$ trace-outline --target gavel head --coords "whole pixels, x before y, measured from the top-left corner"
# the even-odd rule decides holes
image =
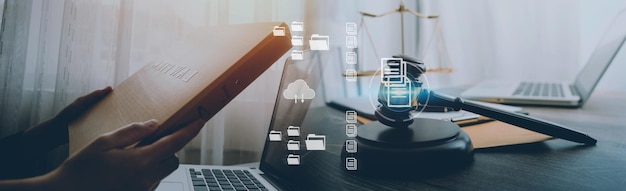
[[[418,79],[426,70],[424,63],[414,58],[404,55],[396,55],[391,58],[383,58],[381,61],[381,83],[379,89],[378,98],[379,106],[376,108],[375,115],[381,123],[392,127],[401,128],[405,128],[413,122],[410,111],[415,109],[417,105],[417,97],[422,87],[422,82]]]

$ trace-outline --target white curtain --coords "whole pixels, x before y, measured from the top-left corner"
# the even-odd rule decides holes
[[[578,3],[570,1],[500,1],[478,0],[457,2],[447,1],[422,1],[422,7],[421,11],[428,14],[433,13],[441,15],[441,27],[445,38],[454,72],[449,74],[439,74],[431,75],[435,86],[471,84],[486,79],[508,79],[517,80],[531,77],[535,80],[555,80],[572,79],[577,71],[579,63],[579,33]],[[424,34],[420,39],[423,43],[430,37],[432,29],[429,25],[423,25],[422,30]],[[425,62],[436,62],[436,57],[432,56]],[[421,46],[421,48],[433,48]]]
[[[452,66],[456,71],[449,74],[434,74],[429,76],[435,87],[472,84],[484,80],[502,79],[521,80],[560,80],[570,82],[575,78],[580,69],[587,61],[603,33],[619,10],[626,8],[624,1],[592,1],[582,0],[578,1],[558,0],[551,1],[531,0],[510,0],[506,1],[492,0],[457,1],[432,1],[424,0],[420,2],[421,12],[428,14],[441,14],[441,25],[451,59]],[[626,90],[626,86],[619,82],[623,80],[616,71],[624,69],[624,60],[618,57],[600,83],[599,90]],[[421,22],[420,50],[426,49],[424,42],[431,37],[432,26]],[[431,56],[426,62],[437,63],[436,57]],[[620,55],[624,55],[626,51],[621,50]]]

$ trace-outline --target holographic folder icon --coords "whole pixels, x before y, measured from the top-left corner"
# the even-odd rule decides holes
[[[287,164],[290,165],[300,165],[300,156],[295,154],[289,154],[287,157]]]
[[[303,60],[304,58],[304,52],[299,50],[292,50],[291,55],[292,60]]]
[[[282,133],[283,132],[277,131],[272,130],[271,132],[270,130],[269,137],[270,141],[281,141]]]
[[[307,136],[306,142],[305,140],[306,148],[308,150],[325,150],[325,135],[321,135],[309,134]]]
[[[329,36],[322,36],[318,34],[312,34],[312,35],[309,41],[310,49],[313,50],[329,50]]]
[[[274,26],[273,31],[273,35],[276,36],[285,36],[285,29],[286,31],[285,27]]]
[[[300,136],[300,127],[296,126],[289,126],[287,129],[287,135],[291,137],[296,137]]]
[[[292,41],[292,46],[303,46],[303,39],[305,39],[301,36],[292,36],[291,43]]]
[[[294,21],[291,23],[291,27],[292,31],[303,31],[304,27],[302,26],[304,25],[303,22]]]
[[[295,140],[289,140],[287,144],[287,149],[290,150],[300,150],[300,142]]]

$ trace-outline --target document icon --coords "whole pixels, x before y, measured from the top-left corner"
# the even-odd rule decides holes
[[[295,154],[289,154],[287,157],[287,164],[290,165],[300,165],[300,156]]]
[[[387,105],[390,107],[411,107],[412,101],[412,90],[410,83],[404,83],[403,86],[391,86],[387,85]]]
[[[287,149],[290,150],[300,150],[300,142],[295,140],[289,140],[287,144]]]
[[[289,126],[287,129],[287,135],[291,137],[295,136],[296,137],[300,136],[300,127],[296,126]]]
[[[349,153],[356,153],[357,151],[357,142],[354,140],[346,140],[346,151]]]
[[[358,116],[356,111],[346,111],[345,114],[345,118],[347,123],[357,123],[357,116]]]
[[[400,58],[382,58],[381,61],[381,81],[386,88],[387,95],[386,99],[388,107],[411,107],[412,101],[412,85],[409,81],[406,74],[406,63]]]
[[[269,134],[269,137],[270,141],[276,141],[280,142],[281,141],[282,133],[283,132],[271,130]]]
[[[286,31],[285,27],[274,26],[273,31],[273,35],[276,36],[285,36],[285,29]]]
[[[353,65],[357,63],[357,56],[356,52],[346,52],[346,63],[350,65]]]
[[[346,135],[349,137],[356,137],[357,135],[357,128],[356,124],[346,124]]]
[[[406,64],[402,58],[381,58],[381,82],[386,86],[404,86],[406,76]]]
[[[350,82],[355,82],[357,77],[357,73],[356,70],[352,69],[347,69],[345,75],[346,80]]]
[[[291,55],[292,60],[303,60],[303,59],[304,55],[303,57],[304,52],[299,50],[292,50]]]
[[[321,135],[309,134],[307,136],[306,142],[305,140],[306,148],[308,150],[325,150],[325,135]]]
[[[291,24],[291,30],[294,31],[303,31],[303,22],[293,21]]]
[[[349,48],[357,48],[357,40],[356,36],[346,36],[346,47]]]
[[[345,25],[346,30],[346,34],[349,35],[357,35],[357,24],[353,22],[346,22],[346,27]]]
[[[309,42],[310,48],[312,50],[329,50],[329,36],[322,36],[318,34],[312,34],[312,35]]]
[[[292,36],[291,42],[293,46],[302,46],[303,44],[303,37],[301,36]]]
[[[352,171],[357,170],[357,159],[353,157],[347,157],[346,160],[346,168],[347,170],[351,170]]]

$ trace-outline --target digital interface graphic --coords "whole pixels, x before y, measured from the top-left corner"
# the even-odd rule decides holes
[[[299,79],[294,82],[289,84],[287,88],[287,89],[284,90],[282,96],[286,99],[293,99],[296,104],[299,100],[302,104],[305,100],[310,100],[314,98],[316,94],[314,90],[310,88],[306,82],[307,81],[301,80],[303,79]]]
[[[387,106],[393,108],[400,108],[411,107],[412,101],[413,88],[410,81],[407,76],[406,69],[407,69],[406,62],[404,62],[402,58],[381,58],[381,83],[385,86],[387,95],[386,98]]]
[[[316,34],[312,34],[309,41],[309,45],[311,50],[329,50],[330,44],[329,40],[329,36],[327,36]]]

